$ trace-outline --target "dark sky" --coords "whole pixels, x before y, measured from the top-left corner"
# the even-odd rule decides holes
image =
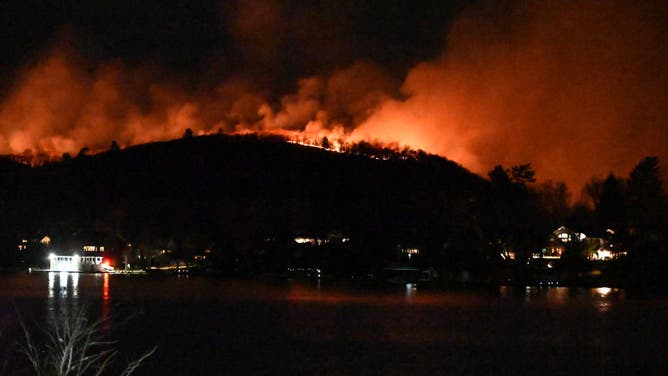
[[[404,71],[417,62],[437,55],[442,50],[447,24],[462,7],[464,1],[370,1],[348,0],[314,1],[161,1],[157,0],[135,1],[43,1],[28,0],[1,2],[2,73],[5,83],[11,80],[16,69],[39,58],[45,49],[65,38],[89,64],[118,59],[129,65],[155,64],[165,69],[189,76],[197,73],[214,71],[220,76],[244,73],[261,74],[268,84],[287,83],[293,86],[297,78],[347,65],[364,58],[390,68]]]
[[[533,162],[539,179],[565,180],[577,196],[582,185],[592,176],[626,175],[643,156],[657,155],[664,164],[668,157],[668,47],[668,3],[664,1],[533,0],[423,1],[301,1],[259,0],[217,1],[25,1],[1,2],[0,121],[0,153],[20,153],[26,150],[52,156],[76,152],[83,146],[102,151],[115,139],[121,146],[179,137],[187,127],[201,134],[218,131],[271,131],[297,137],[394,142],[441,154],[484,176],[495,164],[510,165]]]

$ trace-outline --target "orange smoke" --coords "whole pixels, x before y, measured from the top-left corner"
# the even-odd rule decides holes
[[[15,89],[0,107],[0,150],[4,153],[19,153],[30,150],[38,154],[56,155],[75,152],[84,147],[89,147],[93,150],[107,148],[112,140],[116,140],[121,144],[126,145],[178,137],[188,128],[198,128],[201,124],[198,115],[198,104],[173,93],[168,87],[147,83],[141,78],[134,80],[133,73],[118,65],[111,64],[99,66],[93,73],[89,73],[70,51],[56,51],[37,64],[24,70],[15,85]],[[142,100],[148,103],[142,106]]]
[[[54,158],[66,153],[76,153],[85,146],[95,152],[107,149],[113,140],[122,146],[178,138],[189,128],[197,134],[207,134],[221,131],[229,133],[254,131],[281,134],[295,140],[310,142],[327,137],[334,141],[346,138],[347,128],[369,116],[372,110],[389,96],[384,92],[393,90],[396,85],[381,69],[370,63],[359,62],[328,76],[313,76],[299,80],[297,92],[283,96],[277,103],[268,100],[266,94],[254,89],[252,83],[240,78],[234,78],[220,83],[212,89],[188,90],[185,86],[159,80],[160,75],[140,69],[130,69],[119,63],[101,64],[90,71],[73,50],[54,48],[45,59],[25,69],[15,83],[15,88],[0,106],[0,153],[20,154],[26,151]]]
[[[624,175],[644,156],[657,155],[668,164],[668,95],[667,54],[661,43],[668,37],[668,10],[665,4],[587,1],[583,2],[532,2],[510,5],[506,2],[489,1],[463,14],[450,29],[448,46],[439,58],[418,65],[410,71],[401,89],[408,99],[387,101],[353,132],[353,136],[363,138],[372,137],[384,141],[399,140],[455,160],[483,175],[496,164],[509,165],[532,162],[540,178],[566,181],[576,192],[591,175],[604,175],[611,171]]]
[[[418,148],[443,155],[483,175],[496,164],[509,165],[532,162],[540,179],[564,180],[576,192],[591,175],[626,174],[644,155],[657,155],[668,164],[668,82],[666,49],[662,46],[668,35],[668,6],[658,3],[589,1],[524,2],[482,1],[467,10],[449,27],[447,45],[438,57],[415,65],[400,84],[390,71],[364,60],[326,73],[305,75],[290,93],[278,95],[261,85],[267,78],[240,74],[212,85],[173,80],[152,68],[131,68],[120,62],[88,63],[73,50],[56,45],[36,64],[25,67],[0,105],[0,153],[32,153],[59,156],[88,146],[92,151],[107,149],[113,139],[122,146],[180,137],[188,127],[196,133],[261,131],[280,133],[300,142],[327,137],[331,141],[375,140]],[[267,63],[280,57],[282,47],[269,34],[289,35],[279,2],[257,0],[239,5],[232,27],[254,72],[263,70]]]

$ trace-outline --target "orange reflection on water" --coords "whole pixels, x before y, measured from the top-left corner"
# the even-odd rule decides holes
[[[335,287],[323,289],[314,285],[299,283],[290,284],[286,294],[279,294],[273,297],[277,299],[298,302],[377,306],[389,306],[399,304],[404,304],[424,306],[468,306],[486,304],[484,296],[471,293],[450,291],[446,293],[428,290],[420,291],[420,284],[412,284],[400,285],[393,289],[379,290],[353,290],[343,287],[339,288]]]
[[[621,289],[606,287],[594,288],[592,293],[595,303],[596,309],[600,312],[604,313],[610,311],[614,304],[619,300],[624,298],[624,295]]]
[[[109,275],[108,273],[104,273],[103,276],[103,300],[105,301],[109,300]]]
[[[110,317],[110,304],[109,281],[109,273],[103,273],[102,296],[102,320],[104,324],[104,330],[110,330],[111,323],[109,319]]]

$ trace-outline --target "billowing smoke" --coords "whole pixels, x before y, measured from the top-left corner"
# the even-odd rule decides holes
[[[52,156],[75,152],[84,147],[104,151],[114,139],[122,146],[180,137],[188,127],[198,134],[218,132],[272,131],[318,138],[325,136],[393,142],[438,153],[482,174],[497,164],[509,165],[532,162],[540,179],[564,180],[576,191],[592,175],[604,175],[611,171],[625,175],[644,155],[657,155],[668,164],[668,71],[668,60],[663,42],[668,39],[668,6],[660,2],[544,1],[525,2],[481,1],[465,9],[443,32],[447,40],[439,56],[415,64],[406,74],[390,65],[384,67],[353,52],[344,32],[345,20],[338,21],[311,7],[270,0],[240,1],[223,9],[225,24],[237,43],[243,67],[225,73],[226,61],[213,62],[211,73],[180,76],[149,64],[128,64],[120,60],[91,61],[65,42],[48,47],[42,59],[22,67],[0,105],[0,153],[21,153],[25,151]],[[286,85],[284,75],[293,68],[304,71]]]
[[[668,164],[668,57],[663,41],[668,40],[668,8],[665,3],[594,1],[536,1],[510,5],[506,2],[485,2],[463,14],[452,26],[445,51],[437,58],[420,64],[411,70],[401,89],[408,99],[387,101],[353,132],[359,138],[372,137],[382,140],[400,140],[414,146],[447,156],[478,172],[485,173],[495,164],[509,165],[532,162],[540,177],[566,181],[576,191],[591,175],[604,175],[612,171],[624,175],[645,155],[657,155]]]
[[[370,115],[372,110],[387,98],[386,92],[396,91],[396,83],[379,68],[370,63],[360,62],[336,71],[327,76],[312,76],[299,80],[297,90],[274,101],[247,79],[234,77],[217,84],[214,88],[192,89],[174,82],[165,82],[160,73],[143,69],[131,69],[119,63],[103,63],[89,70],[73,50],[54,47],[47,56],[36,64],[25,69],[11,94],[0,106],[0,152],[19,154],[29,150],[36,155],[57,157],[65,153],[75,153],[84,147],[97,151],[107,149],[113,140],[122,146],[181,137],[188,127],[197,133],[264,131],[292,135],[303,133],[306,138],[320,138],[334,134],[338,138],[345,136],[350,127],[360,123]]]
[[[54,48],[49,55],[35,65],[25,69],[15,84],[15,90],[0,106],[0,150],[6,153],[21,153],[28,149],[39,154],[53,155],[75,152],[84,147],[95,149],[106,148],[113,139],[125,145],[179,137],[187,127],[198,128],[202,123],[198,116],[199,104],[167,86],[151,83],[150,76],[138,71],[131,71],[118,64],[102,64],[91,73],[72,51]]]

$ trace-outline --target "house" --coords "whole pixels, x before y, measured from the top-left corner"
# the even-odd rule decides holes
[[[607,261],[616,259],[627,254],[627,252],[615,249],[613,242],[609,240],[602,238],[587,238],[585,244],[585,248],[588,260],[603,261]]]
[[[545,248],[538,252],[533,254],[531,258],[538,259],[561,259],[568,247],[573,247],[582,251],[587,259],[594,261],[605,261],[615,259],[622,255],[626,255],[626,252],[621,252],[615,249],[613,243],[609,238],[593,237],[588,237],[583,233],[576,232],[564,226],[561,226],[550,234]],[[606,233],[610,234],[613,230],[607,230]]]
[[[573,231],[565,226],[561,226],[552,232],[548,238],[546,247],[541,250],[541,252],[535,253],[531,257],[535,259],[539,258],[548,259],[560,259],[569,245],[580,244],[587,238],[585,234]]]
[[[114,270],[112,266],[100,256],[81,256],[76,254],[74,255],[59,255],[52,253],[48,256],[49,262],[49,270],[52,271],[87,272],[110,272]]]

